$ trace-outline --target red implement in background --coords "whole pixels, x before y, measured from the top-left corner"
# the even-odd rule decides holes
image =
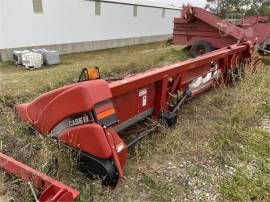
[[[22,163],[17,161],[10,157],[0,152],[0,168],[1,168],[5,171],[18,177],[26,181],[29,181],[33,183],[38,189],[43,190],[41,194],[38,199],[39,202],[65,202],[69,201],[70,202],[74,201],[77,196],[79,195],[79,191],[76,190],[54,179],[49,177],[30,167]]]
[[[254,16],[245,18],[241,20],[238,24],[234,24],[230,22],[220,18],[213,14],[201,8],[193,7],[184,7],[182,11],[182,17],[174,19],[174,28],[172,42],[173,44],[189,46],[192,46],[192,56],[195,57],[201,54],[212,51],[212,50],[245,41],[251,41],[254,43],[261,44],[265,42],[270,36],[270,24],[267,23],[267,17],[261,16],[256,17]]]

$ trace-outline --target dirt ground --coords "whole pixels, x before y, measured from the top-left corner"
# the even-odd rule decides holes
[[[30,101],[39,94],[76,81],[81,68],[91,66],[99,66],[103,77],[110,78],[120,77],[132,73],[143,71],[152,67],[158,67],[189,58],[187,51],[177,46],[166,46],[164,42],[102,51],[63,56],[61,65],[46,68],[35,71],[28,71],[8,63],[0,64],[0,138],[3,152],[79,190],[81,194],[77,201],[270,201],[270,141],[269,120],[270,105],[269,98],[270,76],[268,68],[262,63],[254,74],[247,71],[244,78],[235,85],[214,89],[189,102],[180,110],[177,127],[171,128],[163,128],[158,132],[145,139],[128,153],[127,164],[124,169],[125,177],[114,190],[101,186],[100,182],[92,180],[79,172],[69,149],[48,138],[44,138],[28,125],[21,123],[14,113],[14,104]],[[0,181],[0,201],[12,198],[16,201],[32,201],[33,197],[27,184],[13,177],[1,172]]]

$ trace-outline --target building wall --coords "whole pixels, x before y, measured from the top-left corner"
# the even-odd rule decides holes
[[[95,16],[95,2],[82,0],[43,0],[43,13],[34,13],[33,9],[32,0],[0,0],[1,19],[5,23],[0,23],[0,48],[3,60],[3,52],[10,51],[15,48],[22,48],[36,46],[45,46],[69,44],[77,44],[86,43],[90,46],[90,42],[99,41],[115,41],[112,43],[117,43],[118,39],[123,39],[142,38],[147,37],[151,43],[149,36],[158,36],[161,40],[161,36],[167,37],[172,33],[173,25],[173,18],[180,15],[180,11],[166,9],[164,19],[162,16],[162,8],[158,8],[138,6],[137,18],[133,16],[133,5],[129,5],[101,2],[101,16]],[[92,50],[89,46],[88,50]]]
[[[4,47],[3,44],[3,27],[2,29],[3,25],[3,2],[4,1],[0,0],[0,49]]]

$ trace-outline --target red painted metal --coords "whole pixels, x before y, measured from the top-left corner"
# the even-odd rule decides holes
[[[163,112],[169,112],[172,110],[171,103],[173,95],[180,94],[189,89],[192,82],[200,78],[202,81],[211,73],[211,78],[204,82],[194,89],[190,89],[193,97],[198,95],[222,81],[226,83],[229,70],[237,67],[240,62],[239,58],[244,59],[241,61],[249,61],[253,50],[253,42],[245,42],[245,43],[233,45],[205,54],[196,58],[173,64],[135,75],[116,81],[92,80],[67,86],[44,94],[30,103],[16,106],[16,110],[23,119],[34,125],[39,132],[46,134],[53,130],[54,126],[63,120],[74,115],[93,111],[96,106],[109,100],[112,100],[117,116],[118,122],[110,126],[101,126],[94,122],[91,122],[73,127],[67,128],[55,137],[67,144],[72,146],[89,154],[104,159],[109,158],[113,159],[121,178],[123,175],[123,167],[126,161],[127,147],[120,135],[116,133],[117,127],[122,126],[139,117],[146,112],[151,113],[147,115],[157,120]]]
[[[111,157],[112,153],[109,143],[107,141],[106,135],[103,129],[99,124],[93,123],[91,124],[82,125],[75,127],[74,127],[69,130],[64,131],[63,133],[58,136],[58,139],[67,144],[79,149],[85,152],[93,155],[97,157],[106,159],[107,158]],[[84,141],[88,139],[90,134],[91,134],[91,141]]]
[[[106,131],[106,135],[108,140],[108,142],[110,145],[111,146],[112,156],[116,165],[116,167],[119,173],[119,176],[122,177],[124,176],[123,169],[122,169],[125,164],[126,156],[126,145],[123,141],[118,135],[112,128],[108,128]],[[117,151],[117,148],[119,144],[123,144],[123,148],[121,151]]]
[[[62,120],[62,119],[81,112],[89,111],[93,108],[95,104],[112,97],[110,90],[108,89],[108,85],[106,81],[100,80],[95,81],[97,82],[91,82],[79,83],[60,88],[50,92],[44,94],[34,101],[34,102],[17,106],[16,109],[17,112],[24,121],[33,123],[33,125],[36,129],[42,133],[48,133],[55,125],[57,123]],[[77,102],[76,101],[79,97],[81,101]],[[93,91],[92,89],[98,89],[97,91]],[[74,106],[74,100],[77,104]],[[71,102],[66,102],[68,100]],[[62,104],[65,103],[65,105]]]
[[[264,16],[249,16],[251,17],[246,17],[242,19],[241,20],[239,24],[237,25],[242,26],[251,26],[259,22],[264,23],[268,21],[268,17]]]
[[[48,201],[51,202],[63,202],[70,201],[70,202],[74,201],[79,194],[79,191],[76,190],[54,179],[49,177],[30,167],[22,163],[17,161],[10,157],[0,152],[0,167],[7,172],[16,176],[26,181],[31,181],[38,189],[43,190],[40,196],[39,197],[39,201],[42,202]]]
[[[155,93],[156,95],[155,89],[155,85],[156,84],[152,83],[148,85],[145,85],[145,89],[148,89],[149,96],[150,98],[145,106],[141,105],[143,97],[142,96],[138,96],[140,90],[144,90],[143,89],[137,89],[129,91],[125,92],[127,93],[123,93],[119,96],[114,95],[113,98],[114,103],[116,111],[117,111],[117,115],[119,122],[120,123],[134,117],[135,114],[138,114],[149,109],[154,107],[155,103]],[[113,83],[109,84],[110,85],[108,86],[113,85],[114,81]],[[121,81],[125,82],[125,79]],[[137,106],[135,107],[129,107],[131,106]]]
[[[172,42],[175,44],[191,46],[193,44],[198,41],[207,41],[215,48],[220,48],[240,42],[246,41],[250,41],[255,42],[259,44],[263,43],[270,35],[270,24],[266,24],[267,17],[262,16],[245,18],[237,25],[220,18],[209,12],[203,9],[195,7],[185,7],[182,11],[182,18],[174,18],[174,28]]]

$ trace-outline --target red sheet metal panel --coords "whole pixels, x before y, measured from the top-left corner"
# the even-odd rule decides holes
[[[177,23],[177,21],[175,18],[175,22],[173,36],[173,43],[178,44],[186,45],[191,46],[194,42],[199,41],[208,41],[216,48],[222,48],[226,46],[228,46],[237,42],[237,39],[229,35],[225,37],[224,33],[223,33],[207,23],[202,21],[198,19],[195,20],[190,23]]]
[[[191,45],[197,41],[208,41],[213,47],[217,48],[221,48],[238,42],[249,41],[247,40],[260,44],[266,40],[270,35],[270,24],[265,23],[267,18],[262,16],[245,18],[241,21],[239,25],[234,24],[222,19],[211,13],[201,8],[193,7],[187,7],[182,10],[182,18],[175,18],[174,23],[174,29],[172,42],[175,44],[184,45]]]
[[[146,85],[140,88],[124,93],[119,96],[117,96],[113,97],[114,104],[116,109],[118,120],[119,118],[119,123],[123,123],[122,122],[134,117],[134,115],[139,114],[149,109],[154,107],[155,99],[155,83],[150,84],[152,85]]]
[[[42,133],[49,133],[56,124],[65,118],[76,115],[81,112],[90,111],[94,105],[104,100],[111,98],[111,93],[109,90],[107,82],[102,80],[97,80],[94,82],[78,83],[66,86],[52,91],[44,94],[32,102],[27,104],[17,105],[16,108],[17,113],[21,116],[24,121],[32,123],[36,129]],[[81,99],[80,101],[76,101],[79,96]]]
[[[51,202],[61,202],[70,201],[70,202],[74,201],[77,196],[79,195],[79,191],[76,190],[54,179],[49,177],[34,169],[22,163],[17,161],[10,157],[0,152],[0,167],[7,172],[16,176],[23,179],[23,180],[30,181],[38,188],[43,191],[40,196],[39,199],[40,202],[50,201]]]
[[[103,129],[100,125],[95,123],[91,123],[91,124],[80,125],[76,127],[70,128],[64,131],[59,135],[58,139],[66,144],[71,145],[72,147],[80,149],[80,150],[93,155],[100,158],[108,158],[110,157],[112,153],[110,149],[110,147],[108,143]],[[84,141],[87,140],[89,141]]]
[[[199,67],[206,64],[210,64],[211,62],[216,60],[223,59],[228,55],[231,55],[249,50],[249,44],[240,44],[242,45],[233,46],[230,48],[225,48],[206,54],[196,58],[187,60],[183,62],[180,62],[157,69],[143,73],[137,75],[132,77],[110,83],[109,84],[113,98],[119,95],[123,95],[125,93],[130,92],[137,89],[142,88],[153,83],[161,80],[165,77],[171,76],[185,72]]]
[[[246,17],[241,20],[239,24],[242,26],[251,26],[259,22],[266,22],[268,21],[268,17],[264,16],[249,16],[251,17]]]

